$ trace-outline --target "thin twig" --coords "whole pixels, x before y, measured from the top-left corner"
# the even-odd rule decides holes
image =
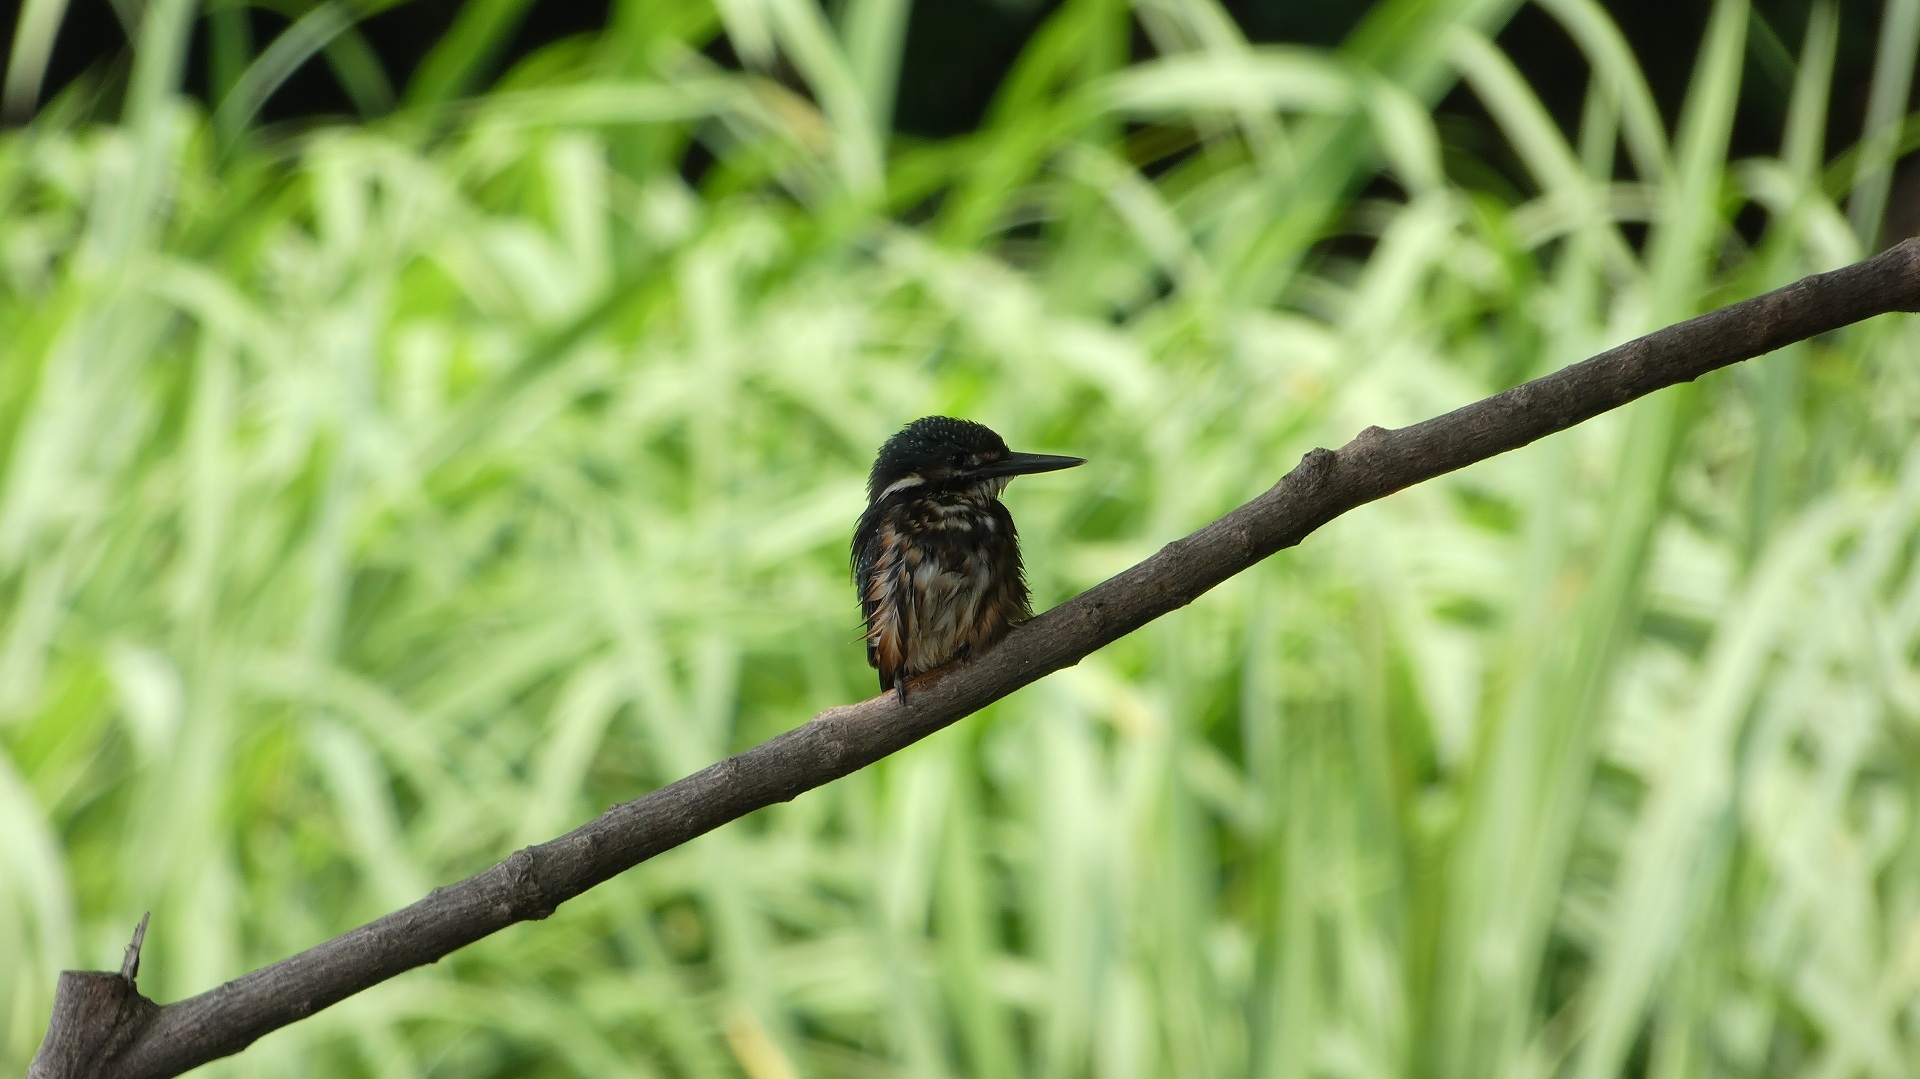
[[[140,965],[143,946],[151,915],[150,911],[144,912],[135,929],[131,940],[124,952],[120,975],[130,986],[136,984]]]
[[[647,859],[764,806],[786,800],[875,762],[1158,618],[1359,505],[1537,440],[1668,386],[1881,313],[1920,310],[1920,240],[1910,240],[1880,255],[1658,331],[1559,371],[1406,429],[1369,428],[1337,452],[1317,448],[1266,493],[1144,561],[1017,629],[999,645],[933,683],[917,683],[904,705],[890,694],[822,713],[806,724],[605,814],[557,839],[518,851],[499,864],[378,920],[190,999],[157,1008],[134,993],[130,977],[67,971],[45,1043],[30,1075],[38,1079],[162,1079],[243,1049],[261,1036],[520,921],[547,917],[559,904]],[[151,1014],[119,997],[85,1008],[79,991],[88,978],[111,979]]]

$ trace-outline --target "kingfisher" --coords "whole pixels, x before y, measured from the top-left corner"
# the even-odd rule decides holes
[[[881,690],[893,689],[904,702],[908,680],[983,650],[1031,614],[1014,521],[999,497],[1015,476],[1059,470],[1085,464],[1084,458],[1010,451],[1000,435],[978,422],[931,415],[911,422],[881,446],[868,479],[868,503],[852,535],[852,567],[864,615],[868,661],[878,672]]]

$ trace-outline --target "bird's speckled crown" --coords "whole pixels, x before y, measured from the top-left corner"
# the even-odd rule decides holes
[[[918,470],[955,463],[955,458],[973,455],[989,458],[1006,456],[1008,449],[1003,439],[991,429],[974,421],[944,416],[930,416],[914,420],[893,436],[880,448],[869,477],[868,496],[870,501],[896,481]]]

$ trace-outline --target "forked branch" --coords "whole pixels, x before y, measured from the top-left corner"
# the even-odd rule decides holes
[[[63,972],[47,1037],[29,1073],[30,1079],[162,1079],[243,1049],[258,1038],[412,968],[431,962],[521,920],[544,918],[561,903],[662,852],[760,808],[785,800],[871,764],[1164,615],[1357,506],[1558,432],[1667,386],[1882,313],[1920,310],[1920,240],[1909,240],[1875,257],[1663,329],[1541,378],[1413,426],[1395,430],[1369,428],[1337,452],[1316,448],[1270,490],[1206,527],[1017,629],[999,645],[932,684],[917,684],[904,706],[890,694],[826,711],[793,730],[602,815],[564,836],[524,849],[473,877],[436,890],[410,906],[195,997],[159,1007],[136,992],[137,942],[122,973]]]

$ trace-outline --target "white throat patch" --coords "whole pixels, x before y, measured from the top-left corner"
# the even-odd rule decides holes
[[[911,474],[886,487],[879,495],[877,501],[912,487],[922,485],[925,481],[919,474]]]

